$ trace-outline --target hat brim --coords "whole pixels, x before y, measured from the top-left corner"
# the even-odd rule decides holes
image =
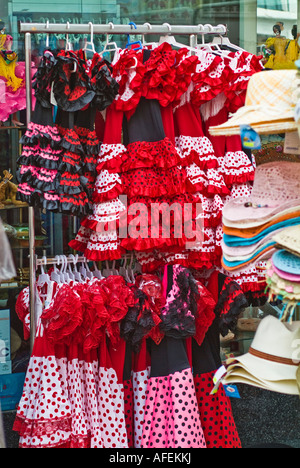
[[[250,205],[254,203],[252,197],[240,197],[225,203],[222,214],[222,218],[223,224],[229,227],[242,228],[253,228],[258,227],[266,223],[274,221],[278,218],[289,214],[299,210],[300,212],[300,198],[286,202],[274,207],[263,206],[254,208]]]
[[[223,124],[216,126],[209,127],[209,133],[213,136],[227,136],[236,135],[240,134],[240,125],[248,125],[252,127],[258,134],[272,134],[285,133],[295,131],[299,129],[293,117],[285,120],[284,119],[271,121],[273,120],[271,119],[267,121],[260,119],[258,115],[256,119],[248,118],[245,114],[241,120],[232,118]]]
[[[263,380],[256,378],[252,375],[247,372],[244,368],[241,367],[231,371],[222,379],[222,383],[226,385],[234,384],[239,383],[252,386],[277,393],[293,395],[299,395],[299,391],[296,379],[275,381],[271,381]]]
[[[241,367],[256,379],[263,381],[272,381],[274,382],[282,380],[292,380],[296,379],[296,374],[297,366],[279,363],[263,359],[247,352],[246,354],[227,360],[226,363],[228,367],[228,372],[235,367]]]

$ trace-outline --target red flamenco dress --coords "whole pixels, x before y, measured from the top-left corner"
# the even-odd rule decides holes
[[[126,207],[122,201],[118,197],[122,192],[122,182],[119,173],[121,162],[126,150],[125,146],[121,142],[121,132],[123,113],[115,112],[113,104],[107,109],[106,116],[106,122],[103,140],[97,160],[96,173],[97,173],[92,198],[92,213],[84,218],[75,239],[71,241],[69,245],[76,250],[83,252],[87,259],[96,261],[113,260],[120,259],[124,251],[120,244],[118,229],[121,214],[125,211]]]
[[[239,108],[244,105],[245,101],[247,86],[250,78],[253,74],[262,70],[262,66],[259,57],[244,51],[237,51],[239,52],[229,54],[230,60],[227,66],[230,70],[229,78],[221,93],[216,97],[207,105],[201,106],[201,112],[204,123],[205,132],[210,139],[212,143],[220,165],[220,171],[223,175],[225,181],[230,190],[230,195],[223,199],[224,203],[231,198],[250,196],[255,173],[256,163],[253,155],[249,156],[242,150],[241,140],[239,136],[214,136],[209,132],[210,127],[216,126],[221,124],[228,120],[230,113],[234,113]],[[249,302],[255,305],[264,300],[263,266],[259,263],[251,265],[236,272],[228,272],[220,266],[220,271],[229,276],[240,285]],[[223,234],[223,230],[221,222],[217,229],[217,242],[220,253]]]
[[[124,381],[125,413],[129,447],[138,448],[142,448],[142,440],[147,389],[150,373],[151,362],[149,352],[149,340],[159,344],[163,337],[163,333],[158,329],[161,322],[160,314],[162,302],[162,284],[158,277],[154,275],[139,275],[136,279],[136,283],[131,287],[134,294],[135,302],[134,306],[129,308],[127,313],[120,325],[120,335],[126,344],[126,357],[124,367]]]
[[[36,307],[37,317],[37,330],[32,353],[27,370],[22,396],[19,403],[13,429],[20,434],[19,444],[20,448],[46,448],[63,447],[70,443],[72,420],[71,405],[65,379],[65,366],[61,367],[57,361],[57,351],[51,342],[47,339],[41,319],[45,297],[41,295],[42,291],[38,290],[37,295]],[[48,304],[55,296],[55,291],[57,287],[54,282],[47,285],[46,297]],[[26,314],[20,298],[19,304],[24,319],[29,313],[29,302]]]
[[[202,427],[196,396],[192,371],[189,363],[185,339],[195,334],[195,317],[197,309],[197,286],[189,271],[178,265],[170,265],[165,267],[163,279],[163,297],[166,303],[162,309],[160,329],[165,335],[158,345],[150,340],[151,372],[147,387],[147,395],[145,407],[145,416],[143,428],[142,448],[206,448],[206,443]]]
[[[241,444],[233,416],[229,397],[225,393],[224,388],[221,384],[216,394],[210,394],[214,386],[213,379],[214,373],[222,364],[220,356],[220,334],[225,337],[229,330],[234,330],[240,313],[248,306],[248,302],[239,285],[230,278],[216,271],[210,277],[205,287],[199,282],[200,299],[198,305],[198,317],[196,323],[196,333],[192,340],[192,366],[197,399],[203,430],[208,448],[241,448]]]
[[[177,101],[188,86],[194,59],[185,55],[186,49],[179,51],[172,50],[170,44],[164,43],[154,49],[123,52],[113,66],[115,76],[120,85],[120,93],[115,102],[116,110],[124,112],[123,133],[123,141],[127,149],[121,168],[121,175],[123,187],[123,194],[127,196],[127,211],[121,227],[124,231],[128,228],[126,235],[122,236],[121,245],[125,250],[135,250],[139,260],[144,265],[143,259],[149,258],[150,271],[164,263],[155,254],[167,250],[181,251],[186,241],[184,234],[182,215],[184,204],[193,200],[189,193],[185,168],[187,161],[182,159],[174,144],[164,130],[162,119],[162,111]],[[151,209],[159,210],[151,218]],[[175,205],[179,211],[171,210]],[[170,219],[169,224],[163,222]],[[122,70],[124,75],[119,76]]]

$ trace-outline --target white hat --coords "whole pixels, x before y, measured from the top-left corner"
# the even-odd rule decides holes
[[[236,383],[242,383],[266,389],[272,391],[286,394],[299,395],[299,376],[300,354],[300,322],[286,323],[272,316],[267,316],[260,322],[248,353],[241,356],[229,359],[226,362],[227,372],[221,382],[225,384]]]
[[[297,125],[294,119],[294,112],[296,103],[297,79],[297,70],[279,70],[263,71],[253,74],[250,79],[247,90],[245,105],[239,109],[228,121],[218,126],[213,126],[209,128],[209,132],[213,135],[233,135],[240,134],[240,125],[250,125],[257,133],[262,134],[283,133],[297,130]]]

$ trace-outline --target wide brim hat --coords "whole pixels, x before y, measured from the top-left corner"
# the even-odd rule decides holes
[[[274,70],[258,72],[251,76],[248,85],[245,102],[245,106],[241,107],[228,121],[220,125],[209,127],[210,134],[214,136],[223,135],[235,135],[240,134],[240,125],[250,125],[258,134],[273,134],[297,131],[297,125],[294,119],[294,111],[296,103],[297,74],[297,70]]]
[[[300,225],[295,225],[297,226],[292,226],[285,229],[277,233],[273,237],[273,239],[279,247],[288,251],[297,256],[300,256]]]
[[[261,165],[256,168],[252,191],[250,197],[239,197],[226,202],[223,209],[223,225],[228,221],[233,226],[235,222],[253,223],[257,226],[266,222],[271,217],[279,214],[283,211],[300,205],[300,164],[295,162],[283,161],[276,161]]]
[[[295,395],[299,395],[299,388],[297,380],[297,373],[300,363],[300,354],[297,350],[296,344],[299,343],[300,335],[300,322],[286,323],[273,316],[267,316],[260,322],[249,350],[247,354],[233,358],[227,359],[226,364],[227,372],[222,381],[224,384],[240,382],[277,392]]]

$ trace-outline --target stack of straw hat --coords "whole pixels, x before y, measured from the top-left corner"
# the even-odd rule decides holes
[[[222,218],[223,226],[222,253],[222,267],[228,271],[238,271],[253,263],[264,260],[269,260],[277,247],[273,236],[289,226],[300,226],[300,163],[284,161],[273,161],[273,162],[260,165],[256,169],[252,192],[249,197],[241,197],[230,200],[224,205]]]
[[[276,250],[267,264],[266,275],[266,281],[268,288],[269,300],[280,300],[283,305],[282,312],[280,318],[282,320],[292,320],[297,306],[300,306],[300,226],[296,225],[285,229],[273,236],[273,240],[275,243]]]
[[[236,135],[240,134],[240,125],[249,125],[259,134],[276,134],[297,131],[297,125],[294,118],[294,112],[297,101],[297,89],[300,79],[297,75],[297,70],[267,70],[256,73],[250,78],[246,94],[245,105],[230,117],[228,121],[218,126],[213,126],[209,128],[209,132],[214,136],[223,135]]]
[[[287,323],[281,321],[277,318],[270,315],[262,319],[258,327],[251,345],[248,352],[242,356],[231,358],[226,361],[226,373],[222,380],[223,384],[241,383],[279,393],[294,395],[299,395],[300,381],[300,354],[299,350],[300,330],[300,322]]]

